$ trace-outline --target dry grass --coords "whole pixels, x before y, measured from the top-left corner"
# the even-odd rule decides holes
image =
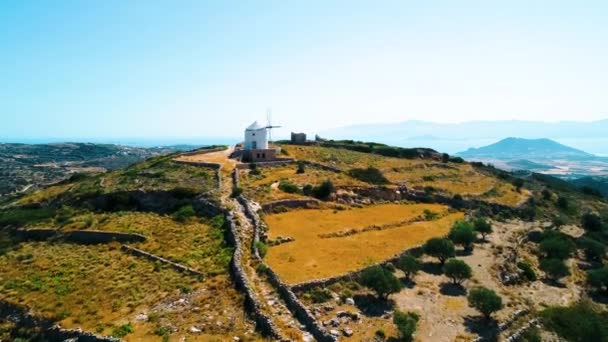
[[[373,154],[363,153],[341,149],[323,147],[293,146],[282,146],[291,156],[301,160],[310,160],[348,170],[354,168],[374,167],[379,169],[392,184],[403,184],[411,188],[420,188],[431,187],[451,195],[458,194],[465,196],[480,198],[490,202],[514,206],[527,198],[527,193],[518,193],[513,186],[499,179],[483,174],[469,164],[445,163],[437,161],[421,159],[406,159],[385,157]]]
[[[349,229],[399,222],[422,215],[425,209],[444,214],[448,209],[444,206],[432,204],[383,204],[357,209],[335,211],[326,209],[316,210],[297,210],[285,213],[269,215],[265,218],[269,228],[270,239],[280,236],[292,236],[295,241],[270,248],[266,258],[271,267],[288,283],[296,283],[345,273],[388,258],[407,248],[420,244],[432,237],[445,235],[455,220],[463,218],[463,213],[453,213],[435,221],[411,223],[384,230],[369,231],[339,238],[320,238],[318,234],[342,231]]]
[[[301,187],[307,184],[317,185],[329,178],[335,186],[364,186],[366,184],[341,173],[337,173],[309,166],[305,167],[305,172],[301,174],[296,173],[297,169],[297,164],[280,166],[259,168],[261,175],[251,175],[249,170],[241,170],[239,174],[241,186],[244,190],[246,196],[260,203],[266,203],[272,201],[283,199],[304,197],[303,195],[286,193],[282,191],[272,184],[282,181],[288,181]]]
[[[136,233],[143,234],[147,238],[146,242],[135,244],[136,247],[186,265],[211,275],[226,273],[232,250],[225,245],[223,238],[223,231],[220,225],[222,220],[215,222],[209,219],[192,218],[183,223],[177,222],[168,216],[141,212],[118,212],[116,213],[87,213],[75,215],[60,229],[64,231],[83,229]],[[52,221],[42,221],[33,226],[44,227],[54,226]]]

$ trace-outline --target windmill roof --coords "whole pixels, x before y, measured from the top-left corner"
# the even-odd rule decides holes
[[[259,130],[265,128],[256,121],[251,124],[251,125],[247,127],[247,130]]]

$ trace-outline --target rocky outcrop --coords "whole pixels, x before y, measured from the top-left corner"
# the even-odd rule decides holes
[[[164,258],[133,247],[125,245],[121,245],[121,249],[127,253],[133,255],[143,257],[151,261],[160,262],[171,267],[176,270],[183,273],[203,278],[203,273],[187,266],[176,263]]]
[[[293,199],[279,200],[266,203],[262,205],[262,210],[265,212],[273,212],[274,208],[282,207],[294,209],[297,208],[314,208],[319,206],[321,202],[319,200],[310,198],[306,198],[304,199]]]
[[[94,244],[116,242],[128,243],[145,241],[146,237],[140,234],[130,233],[114,232],[91,230],[78,230],[66,232],[55,229],[43,229],[33,228],[31,229],[17,229],[15,234],[19,237],[26,240],[45,240],[53,238],[60,239],[71,242],[83,244]]]

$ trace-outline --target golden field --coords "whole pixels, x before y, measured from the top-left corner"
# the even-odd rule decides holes
[[[492,176],[483,173],[466,163],[448,163],[427,159],[407,159],[386,157],[369,153],[364,153],[330,147],[294,146],[287,145],[282,147],[290,156],[300,160],[308,160],[340,168],[345,171],[355,168],[361,168],[374,167],[380,170],[387,179],[393,184],[406,186],[410,188],[419,188],[430,187],[450,195],[459,194],[465,197],[479,198],[491,202],[515,207],[529,196],[526,192],[521,193],[517,192],[514,186]]]
[[[269,239],[279,236],[289,236],[295,238],[295,241],[270,247],[266,259],[269,265],[287,282],[291,284],[342,274],[391,257],[407,248],[421,244],[430,238],[445,235],[456,220],[463,218],[463,212],[448,213],[448,207],[435,204],[382,204],[361,208],[338,211],[327,209],[306,209],[277,214],[267,215],[265,220],[269,228]],[[414,222],[387,229],[367,231],[344,237],[320,238],[319,234],[344,231],[350,229],[359,229],[371,226],[396,223],[422,216],[425,209],[445,216],[433,221]]]

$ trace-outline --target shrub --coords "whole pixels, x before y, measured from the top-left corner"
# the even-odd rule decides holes
[[[441,157],[441,161],[444,163],[447,163],[448,162],[450,158],[449,154],[445,153],[443,153]]]
[[[471,270],[470,266],[463,261],[458,259],[449,259],[443,267],[443,271],[445,275],[452,279],[452,283],[455,285],[460,285],[467,279],[471,278],[472,274],[472,270]]]
[[[352,177],[367,183],[378,185],[388,184],[389,180],[385,177],[379,169],[373,167],[369,167],[365,169],[356,168],[349,171],[348,174]]]
[[[377,338],[383,340],[386,338],[386,334],[383,329],[378,329],[377,331],[376,329],[375,336]]]
[[[568,268],[562,259],[550,258],[541,260],[540,264],[540,268],[546,275],[550,279],[556,281],[570,274]]]
[[[297,168],[296,173],[299,174],[304,174],[305,172],[305,163],[304,163],[300,161],[300,162],[297,163]]]
[[[582,227],[586,230],[593,231],[598,231],[602,230],[602,221],[599,215],[594,213],[584,213],[586,214],[582,215],[581,222]]]
[[[325,180],[320,186],[312,188],[312,192],[313,196],[319,199],[323,200],[327,200],[329,197],[335,190],[333,183],[329,180]]]
[[[455,256],[455,250],[454,245],[449,239],[443,238],[432,238],[427,241],[423,247],[424,253],[430,256],[437,258],[440,262],[443,265],[448,258]]]
[[[587,276],[587,284],[599,291],[606,291],[608,294],[608,265],[601,268],[588,271]]]
[[[425,209],[423,213],[425,218],[425,220],[430,221],[437,219],[439,216],[439,214],[432,211],[428,209]]]
[[[482,235],[483,240],[486,240],[486,235],[492,233],[492,226],[488,221],[483,218],[478,218],[473,221],[474,226],[474,230]]]
[[[550,200],[552,198],[552,194],[549,190],[545,189],[543,189],[541,193],[542,196],[544,200]]]
[[[606,249],[605,245],[598,241],[591,238],[584,238],[580,240],[580,245],[583,249],[586,258],[591,261],[601,261],[605,255]]]
[[[299,193],[300,191],[299,187],[296,185],[288,181],[281,181],[279,184],[278,188],[283,191],[287,193]]]
[[[312,195],[313,191],[313,186],[309,184],[305,184],[307,185],[304,185],[302,191],[304,195],[308,196]]]
[[[314,303],[324,303],[332,299],[332,297],[331,293],[328,289],[322,288],[324,289],[313,289],[309,291],[309,295],[311,299]]]
[[[565,220],[562,216],[558,215],[553,218],[552,223],[554,227],[558,228],[564,225],[565,224]]]
[[[257,241],[259,242],[256,242],[255,247],[256,247],[261,258],[263,258],[266,256],[268,249],[268,248],[267,244],[261,241]]]
[[[171,215],[173,219],[174,220],[183,223],[185,222],[192,217],[196,215],[196,214],[192,206],[193,205],[185,205],[180,208]]]
[[[516,188],[516,189],[519,193],[524,184],[524,180],[520,178],[516,178],[513,182],[513,184]]]
[[[477,287],[470,290],[468,297],[467,297],[469,305],[477,310],[484,315],[487,320],[491,317],[491,314],[503,308],[503,306],[501,297],[492,290],[484,287]]]
[[[393,317],[393,322],[396,326],[400,336],[403,341],[412,341],[413,334],[415,333],[417,324],[420,318],[419,315],[413,312],[403,312],[396,310]]]
[[[562,259],[566,259],[571,256],[575,249],[574,243],[566,236],[562,234],[552,234],[543,238],[540,243],[539,248],[545,257],[549,258]]]
[[[517,266],[522,272],[523,277],[527,280],[530,281],[535,281],[537,280],[537,276],[534,270],[530,264],[525,262],[519,262],[518,261]]]
[[[256,272],[259,274],[266,274],[266,273],[268,270],[269,269],[267,265],[263,263],[261,263],[256,266]]]
[[[374,266],[363,271],[361,275],[360,281],[363,286],[367,287],[375,292],[379,298],[386,300],[390,294],[398,292],[401,288],[401,284],[394,274],[381,266]]]
[[[121,338],[122,338],[129,334],[134,332],[134,328],[131,323],[128,323],[114,328],[111,334],[112,337]]]
[[[401,256],[397,262],[397,267],[404,272],[405,278],[409,280],[419,272],[420,268],[420,263],[418,259],[411,255],[408,254]]]
[[[456,244],[462,245],[465,250],[471,250],[473,247],[473,243],[476,238],[474,228],[472,224],[466,221],[459,221],[455,222],[448,236],[450,240],[451,240]]]
[[[580,302],[569,307],[551,307],[544,310],[540,314],[545,328],[555,333],[567,341],[582,341],[587,342],[604,341],[608,341],[608,313],[602,312],[589,302]]]

